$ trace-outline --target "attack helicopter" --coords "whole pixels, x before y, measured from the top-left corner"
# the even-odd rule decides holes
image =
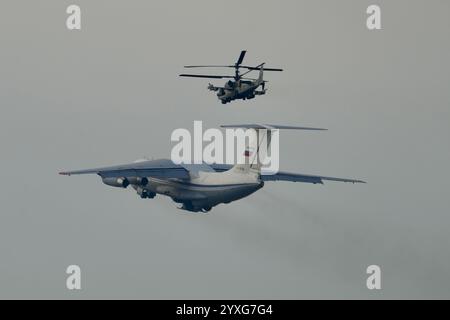
[[[264,67],[265,63],[262,63],[256,66],[241,65],[247,52],[244,49],[240,54],[235,64],[231,65],[193,65],[183,66],[186,68],[222,68],[220,67],[229,68],[234,68],[235,72],[234,76],[228,75],[215,75],[193,74],[179,74],[180,77],[206,78],[215,79],[230,79],[221,88],[210,83],[207,88],[211,91],[217,92],[217,96],[220,101],[225,104],[238,99],[246,100],[255,98],[256,95],[262,95],[266,94],[267,90],[265,85],[267,81],[263,79],[263,75],[264,71],[283,71],[283,69],[275,68],[268,68]],[[243,77],[246,75],[255,70],[260,72],[258,78]],[[240,69],[246,69],[246,71],[241,74]]]

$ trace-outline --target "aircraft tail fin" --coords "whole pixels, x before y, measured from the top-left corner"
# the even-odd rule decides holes
[[[263,81],[264,65],[265,63],[263,63],[259,65],[260,68],[258,80],[261,84],[264,80]]]
[[[242,162],[239,162],[233,166],[231,170],[236,173],[249,174],[255,177],[256,179],[259,178],[261,167],[258,158],[259,146],[260,134],[259,130],[247,130],[245,133],[246,137],[245,142],[245,147],[243,155],[238,155],[238,159],[243,160]]]
[[[252,174],[259,178],[260,172],[261,174],[262,163],[265,159],[269,150],[273,151],[271,148],[272,137],[275,131],[282,129],[309,130],[328,130],[323,128],[301,127],[296,126],[276,125],[252,124],[240,124],[236,125],[223,125],[220,127],[224,128],[247,129],[245,133],[246,137],[246,142],[244,154],[244,163],[239,163],[230,169],[236,172],[247,174]]]

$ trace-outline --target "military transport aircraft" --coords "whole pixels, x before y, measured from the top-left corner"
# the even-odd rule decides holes
[[[237,99],[252,99],[257,95],[264,95],[267,90],[265,87],[266,82],[263,78],[263,71],[283,71],[282,69],[274,68],[265,68],[263,63],[257,66],[247,66],[242,64],[246,52],[244,49],[241,53],[238,59],[234,65],[194,65],[185,66],[185,68],[198,68],[217,67],[234,68],[235,72],[234,76],[228,75],[213,75],[191,74],[181,74],[178,76],[185,77],[221,79],[225,78],[234,79],[226,82],[223,87],[218,87],[211,84],[208,85],[208,89],[212,91],[216,91],[218,99],[224,104]],[[244,77],[243,76],[254,70],[259,70],[259,76],[257,79]],[[240,67],[248,70],[241,74],[240,72]],[[261,86],[261,90],[257,89]]]
[[[244,155],[249,158],[246,164],[227,165],[209,164],[177,164],[167,159],[139,161],[133,163],[108,167],[74,171],[59,172],[63,175],[92,174],[98,174],[106,185],[116,187],[127,188],[130,184],[141,198],[153,198],[158,194],[171,197],[174,202],[182,204],[180,209],[196,212],[209,212],[213,206],[223,203],[228,203],[245,197],[262,188],[266,181],[286,181],[322,184],[324,180],[332,181],[358,183],[365,183],[364,181],[302,174],[279,171],[277,174],[267,175],[261,174],[261,162],[255,159],[260,146],[259,132],[264,131],[267,136],[267,144],[270,145],[272,130],[283,129],[310,130],[324,130],[326,129],[277,125],[244,124],[240,125],[226,125],[222,128],[243,128],[257,131],[257,138],[247,143]]]

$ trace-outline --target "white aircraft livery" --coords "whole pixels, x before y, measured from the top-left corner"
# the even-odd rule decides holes
[[[323,180],[356,183],[365,183],[363,180],[358,180],[292,173],[280,171],[275,174],[262,175],[260,159],[255,161],[257,152],[254,153],[247,163],[234,165],[216,164],[176,164],[168,159],[140,161],[128,164],[83,170],[59,172],[63,175],[98,174],[104,183],[110,186],[124,188],[131,186],[142,199],[152,199],[158,194],[171,197],[174,202],[182,204],[180,209],[196,212],[208,212],[213,207],[222,203],[226,204],[246,197],[263,187],[266,181],[282,181],[301,182],[317,184],[323,184]],[[241,124],[239,125],[225,125],[224,128],[242,128],[255,130],[257,138],[260,130],[265,130],[267,134],[267,142],[270,146],[270,137],[272,130],[285,129],[308,130],[326,130],[318,128],[301,127],[278,125]],[[259,138],[249,142],[246,147],[245,156],[251,155],[249,150],[259,150]]]

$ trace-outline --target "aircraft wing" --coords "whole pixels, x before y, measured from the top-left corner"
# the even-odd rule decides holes
[[[273,175],[267,175],[261,174],[261,180],[266,181],[283,181],[300,182],[318,184],[323,184],[323,180],[340,182],[359,183],[366,183],[366,181],[343,178],[339,178],[322,176],[310,175],[294,173],[280,171]]]
[[[162,159],[160,160],[150,160],[121,165],[73,171],[64,171],[59,173],[62,175],[97,174],[103,178],[110,177],[143,177],[166,178],[173,178],[186,179],[190,177],[189,172],[185,167],[176,164],[169,160]]]
[[[359,180],[321,176],[303,174],[280,171],[272,175],[268,174],[264,174],[264,170],[260,177],[262,181],[281,181],[300,182],[318,184],[323,184],[323,180],[330,181],[342,182],[357,183],[366,183],[365,181]],[[222,164],[212,164],[211,167],[217,172],[221,172],[226,171],[232,168],[232,165]]]

